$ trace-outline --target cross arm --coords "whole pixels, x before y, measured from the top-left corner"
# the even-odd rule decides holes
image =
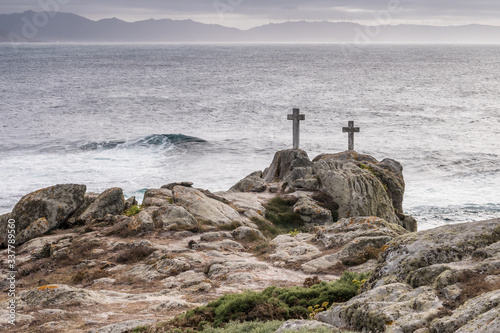
[[[352,128],[344,127],[343,130],[344,133],[349,132],[360,132],[360,128],[359,127],[357,128]]]
[[[287,115],[287,119],[290,120],[296,120],[294,119],[301,120],[305,120],[305,115],[298,115],[296,118],[295,115],[291,114],[289,115]]]

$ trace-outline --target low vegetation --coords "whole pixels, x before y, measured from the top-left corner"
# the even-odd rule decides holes
[[[259,322],[246,322],[242,323],[238,322],[231,322],[223,328],[218,328],[208,327],[201,331],[203,333],[241,333],[248,332],[269,333],[273,333],[282,325],[283,321],[270,321],[265,323]]]
[[[144,207],[143,205],[134,205],[124,212],[123,215],[124,215],[129,217],[134,216],[140,213]]]
[[[281,321],[270,321],[265,323],[261,322],[246,322],[242,323],[236,322],[231,322],[223,328],[216,328],[210,327],[203,330],[202,333],[273,333],[285,322]],[[308,328],[303,328],[305,329],[290,331],[290,333],[331,333],[332,331],[327,328],[318,328],[314,329]],[[342,333],[348,333],[347,331]]]
[[[170,332],[174,329],[179,329],[183,332],[196,331],[202,331],[208,327],[221,328],[233,321],[240,322],[259,322],[280,321],[292,319],[306,319],[310,317],[311,308],[316,309],[326,303],[330,304],[347,301],[358,293],[360,285],[358,281],[366,279],[369,275],[346,272],[339,280],[332,282],[321,282],[308,287],[294,287],[288,288],[270,287],[261,292],[247,291],[241,294],[228,294],[204,306],[189,311],[175,318],[168,323],[166,332]]]
[[[277,321],[259,322],[255,321],[251,322],[242,322],[232,321],[222,328],[215,328],[209,325],[209,326],[198,332],[203,333],[274,333],[285,321]],[[331,333],[332,330],[328,328],[302,328],[304,329],[290,331],[286,331],[286,333]],[[158,328],[145,328],[141,326],[132,331],[133,333],[138,332],[149,333],[158,332]],[[168,333],[181,333],[186,331],[179,329],[170,329]],[[357,332],[345,331],[341,331],[341,333],[355,333]]]
[[[266,211],[265,219],[259,218],[252,218],[252,222],[258,225],[260,231],[267,237],[271,239],[281,234],[286,234],[290,232],[298,232],[303,231],[305,224],[298,213],[293,212],[293,206],[296,202],[296,199],[287,199],[280,197],[275,197],[265,205]]]

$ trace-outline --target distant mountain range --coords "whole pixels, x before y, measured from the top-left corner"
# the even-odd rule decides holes
[[[481,25],[449,26],[401,25],[365,26],[354,23],[335,22],[290,22],[266,25],[246,30],[241,30],[213,24],[205,24],[189,20],[153,19],[129,23],[115,18],[94,21],[71,13],[43,12],[28,11],[23,13],[9,14],[0,14],[0,42],[31,42],[35,41],[62,42],[244,42],[303,42],[382,43],[500,43],[500,27]]]

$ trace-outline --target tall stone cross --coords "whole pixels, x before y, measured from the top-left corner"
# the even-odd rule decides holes
[[[360,132],[360,128],[358,127],[354,127],[354,121],[349,121],[348,123],[348,127],[343,127],[343,132],[345,133],[349,133],[348,146],[348,150],[354,150],[354,133],[358,133]]]
[[[289,120],[293,120],[293,149],[299,149],[300,133],[300,122],[301,120],[305,120],[305,115],[301,114],[299,109],[293,109],[293,114],[288,115],[287,119]]]

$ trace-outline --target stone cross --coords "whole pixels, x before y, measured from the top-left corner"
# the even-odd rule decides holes
[[[299,109],[293,109],[293,114],[288,115],[287,119],[289,120],[293,120],[293,149],[299,149],[299,144],[300,138],[299,133],[300,135],[300,122],[301,120],[305,120],[305,115],[301,114]]]
[[[360,128],[358,127],[354,127],[354,121],[349,121],[348,123],[348,127],[343,127],[343,132],[346,133],[346,132],[349,133],[348,146],[348,150],[354,150],[354,133],[358,133],[360,132]]]

